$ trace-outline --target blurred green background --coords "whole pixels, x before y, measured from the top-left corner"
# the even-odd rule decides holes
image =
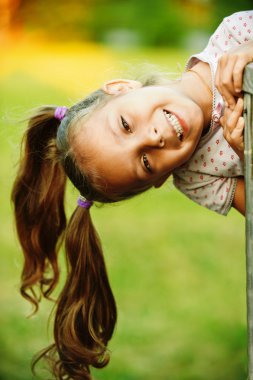
[[[118,205],[92,209],[92,216],[102,239],[112,287],[118,304],[119,318],[114,337],[109,345],[113,357],[108,367],[101,371],[92,371],[97,380],[246,380],[246,335],[244,219],[232,209],[228,217],[222,217],[192,203],[174,189],[170,181],[163,188],[149,192],[128,202]],[[51,341],[51,324],[47,330],[47,319],[53,304],[43,301],[40,312],[34,317],[27,319],[31,307],[19,296],[19,277],[22,265],[22,256],[14,233],[12,212],[9,199],[19,154],[20,142],[25,126],[20,120],[24,119],[31,108],[44,104],[69,105],[113,76],[118,77],[142,63],[155,63],[170,72],[181,72],[188,55],[202,48],[206,42],[207,36],[219,23],[222,17],[243,9],[250,9],[251,1],[242,1],[236,6],[226,1],[134,1],[56,1],[0,0],[0,44],[1,48],[0,79],[0,111],[1,191],[0,195],[1,219],[0,239],[1,243],[0,268],[1,309],[0,320],[0,380],[33,380],[30,368],[32,355]],[[68,214],[74,209],[77,193],[69,186],[66,202]],[[50,376],[42,370],[40,377],[47,380]],[[61,251],[62,271],[64,275],[64,255]]]

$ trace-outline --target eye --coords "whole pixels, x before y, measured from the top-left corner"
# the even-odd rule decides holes
[[[142,158],[143,160],[144,165],[148,172],[151,173],[152,173],[152,169],[149,162],[146,154],[143,154]]]
[[[123,127],[128,133],[132,133],[132,131],[129,125],[125,119],[121,116],[121,122]]]

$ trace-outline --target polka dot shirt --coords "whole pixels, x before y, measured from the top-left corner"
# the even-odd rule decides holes
[[[199,204],[226,216],[232,204],[237,181],[237,177],[243,175],[243,169],[242,164],[239,158],[223,137],[223,130],[220,125],[219,120],[223,112],[224,104],[223,99],[215,87],[214,82],[215,74],[219,57],[225,52],[233,47],[253,39],[253,11],[245,11],[239,12],[225,18],[210,39],[206,48],[200,53],[191,57],[186,65],[186,69],[190,68],[200,61],[207,62],[210,66],[212,75],[213,89],[213,101],[212,120],[209,131],[201,138],[196,150],[192,157],[186,164],[175,170],[173,174],[175,186],[189,198]]]

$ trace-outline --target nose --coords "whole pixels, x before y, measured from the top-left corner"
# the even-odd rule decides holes
[[[145,140],[145,144],[149,147],[152,147],[161,148],[165,145],[165,141],[163,136],[159,128],[155,127],[152,126],[146,130]]]

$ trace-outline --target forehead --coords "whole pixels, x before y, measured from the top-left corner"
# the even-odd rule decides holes
[[[117,133],[117,128],[120,130],[119,118],[113,109],[112,105],[116,100],[121,102],[121,97],[117,97],[117,99],[113,100],[102,107],[95,110],[87,120],[83,119],[79,120],[78,132],[75,138],[75,150],[80,158],[81,164],[84,172],[88,170],[90,174],[94,173],[102,186],[116,190],[127,191],[136,187],[143,186],[143,181],[138,177],[135,166],[133,165],[123,139]]]

